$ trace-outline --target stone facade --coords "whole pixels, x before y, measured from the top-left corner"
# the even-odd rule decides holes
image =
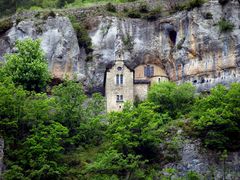
[[[132,70],[125,65],[123,59],[122,61],[122,56],[119,56],[114,65],[106,71],[105,88],[105,93],[107,105],[107,112],[116,111],[121,111],[123,107],[124,103],[128,101],[132,103],[135,101],[142,101],[146,99],[150,84],[157,83],[168,80],[166,74],[163,69],[159,66],[152,64],[145,64],[138,66],[133,70]]]
[[[107,101],[107,110],[108,112],[113,111],[121,111],[123,107],[124,102],[129,101],[129,102],[133,102],[134,98],[133,85],[133,71],[128,68],[124,65],[124,61],[122,60],[117,60],[114,65],[111,69],[107,70],[106,75],[105,90],[105,94]]]

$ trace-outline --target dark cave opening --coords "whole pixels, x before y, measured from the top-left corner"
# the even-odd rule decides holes
[[[175,30],[171,30],[170,32],[169,30],[169,37],[171,41],[174,45],[176,44],[177,32]]]

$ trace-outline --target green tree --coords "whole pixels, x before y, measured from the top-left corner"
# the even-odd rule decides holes
[[[219,85],[211,90],[211,92],[209,96],[203,98],[199,98],[196,103],[191,114],[193,119],[193,126],[198,136],[202,139],[204,144],[208,147],[214,149],[220,149],[222,150],[226,148],[232,150],[240,148],[239,144],[240,134],[240,83],[233,83],[229,89],[221,85]]]
[[[9,54],[5,55],[7,62],[3,67],[6,74],[12,78],[13,82],[17,85],[22,85],[24,89],[29,90],[34,90],[38,92],[44,89],[49,81],[50,79],[50,75],[49,75],[47,62],[40,47],[40,41],[38,40],[34,41],[30,39],[26,39],[26,40],[16,42],[16,45],[18,52],[13,54]]]
[[[152,86],[148,94],[148,100],[158,106],[159,106],[158,111],[158,112],[163,113],[169,113],[170,116],[174,118],[179,117],[179,115],[188,113],[191,109],[192,104],[193,106],[194,100],[195,88],[190,84],[189,83],[185,83],[180,85],[176,85],[175,83],[171,82],[162,82],[164,83],[155,84]]]
[[[106,133],[106,138],[109,142],[109,146],[106,147],[105,151],[97,156],[96,161],[95,161],[87,166],[87,172],[97,177],[101,174],[105,174],[109,177],[115,175],[120,178],[135,179],[144,178],[148,177],[153,178],[152,171],[148,171],[146,164],[150,163],[154,163],[158,162],[158,156],[157,152],[160,141],[160,128],[164,123],[169,121],[171,119],[166,115],[161,115],[154,111],[157,107],[153,103],[145,102],[146,103],[139,104],[137,108],[129,104],[125,104],[124,110],[121,112],[113,112],[108,115],[107,118],[108,125]]]
[[[28,137],[24,143],[26,151],[24,153],[25,161],[24,159],[25,166],[30,166],[26,172],[26,173],[30,179],[55,179],[60,178],[63,173],[65,169],[63,165],[59,162],[61,158],[61,153],[63,152],[63,148],[61,144],[63,137],[67,136],[68,132],[68,129],[57,122],[51,122],[46,124],[40,123],[37,127],[32,129],[33,134]]]
[[[98,115],[102,113],[104,109],[104,101],[102,96],[98,94],[94,94],[92,98],[88,99],[83,90],[82,85],[76,82],[72,81],[65,81],[64,83],[58,86],[53,88],[53,96],[56,100],[56,109],[57,113],[55,117],[57,122],[58,121],[69,129],[69,138],[67,144],[68,148],[73,148],[81,144],[92,144],[89,142],[96,141],[95,137],[99,140],[101,137],[99,134],[103,125],[100,121],[102,119]]]

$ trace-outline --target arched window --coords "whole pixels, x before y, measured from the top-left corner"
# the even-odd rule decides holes
[[[148,65],[144,67],[144,76],[147,77],[152,77],[154,74],[154,67],[149,65]]]

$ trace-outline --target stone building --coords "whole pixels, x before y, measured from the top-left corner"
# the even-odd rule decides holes
[[[105,93],[107,105],[107,112],[116,111],[121,111],[126,101],[133,102],[137,100],[143,101],[142,100],[146,99],[150,84],[157,83],[168,80],[168,78],[164,70],[159,66],[155,64],[144,64],[140,65],[133,69],[127,67],[125,63],[122,55],[119,55],[116,59],[115,63],[110,65],[107,69],[105,77]]]

